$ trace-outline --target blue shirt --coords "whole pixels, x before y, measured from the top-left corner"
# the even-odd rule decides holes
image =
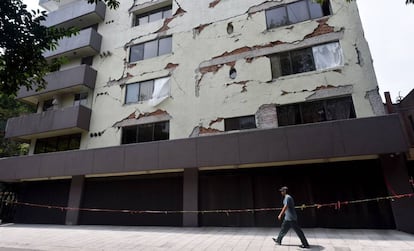
[[[286,194],[283,201],[283,205],[285,205],[287,206],[287,210],[285,212],[285,218],[283,218],[287,221],[297,221],[297,215],[295,209],[294,201],[292,197],[290,195]]]

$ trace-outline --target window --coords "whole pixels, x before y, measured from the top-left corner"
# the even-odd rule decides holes
[[[327,69],[343,65],[343,60],[342,51],[339,42],[333,42],[303,49],[291,51],[280,53],[270,56],[272,71],[273,78],[310,71]]]
[[[91,56],[88,56],[90,57],[83,57],[81,60],[81,64],[83,64],[87,65],[92,66],[93,62],[93,58],[95,57]]]
[[[77,106],[82,105],[86,106],[87,104],[88,93],[78,93],[80,94],[75,94],[74,97],[74,101],[73,106]]]
[[[43,111],[49,111],[54,109],[53,99],[48,99],[50,100],[45,100],[43,103]]]
[[[256,128],[255,116],[253,115],[249,116],[237,117],[232,118],[228,118],[224,120],[225,126],[225,131],[238,130],[242,130]]]
[[[170,90],[169,77],[165,77],[167,78],[162,78],[158,79],[141,82],[129,84],[126,85],[126,91],[125,102],[126,104],[131,103],[136,103],[142,101],[150,100],[151,106],[157,105],[170,95]]]
[[[154,10],[154,11],[144,13],[135,15],[134,26],[137,26],[145,24],[159,20],[168,18],[172,17],[172,7],[171,5],[164,8]]]
[[[344,97],[338,98],[325,100],[286,105],[278,106],[277,109],[278,125],[283,126],[301,124],[335,120],[355,118],[356,116],[352,99],[351,97]]]
[[[408,119],[411,125],[412,130],[414,131],[414,120],[412,115],[410,115],[409,114]]]
[[[161,122],[145,124],[134,126],[122,127],[122,144],[126,144],[146,142],[154,141],[167,140],[169,139],[169,121],[164,121],[166,122]]]
[[[266,16],[267,28],[269,29],[290,24],[298,23],[306,20],[318,18],[325,16],[330,15],[329,1],[326,1],[321,5],[317,3],[312,0],[302,0],[282,6],[266,10]]]
[[[129,62],[133,62],[142,60],[170,53],[172,52],[172,37],[170,36],[171,37],[166,37],[161,39],[150,41],[143,43],[131,46],[130,51],[130,53]]]
[[[79,149],[80,145],[81,138],[81,134],[75,134],[71,135],[68,135],[48,138],[38,139],[37,138],[35,147],[34,154],[63,151]]]
[[[151,98],[154,87],[154,82],[155,81],[151,80],[150,81],[140,82],[141,83],[127,84],[125,104],[126,103],[135,103],[141,101],[149,100]]]

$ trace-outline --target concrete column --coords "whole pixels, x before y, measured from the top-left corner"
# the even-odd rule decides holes
[[[185,211],[187,210],[194,211],[198,210],[198,168],[191,168],[189,169],[184,169],[183,178],[183,210]],[[183,213],[183,227],[198,227],[198,213]]]
[[[409,178],[407,170],[405,156],[402,154],[387,154],[385,155],[381,155],[380,158],[382,168],[386,185],[387,185],[389,192],[389,195],[393,195],[393,192],[397,194],[405,194],[412,193],[412,188],[410,187]],[[413,215],[414,209],[414,198],[407,198],[397,199],[391,203],[391,205],[397,230],[406,231],[404,232],[414,233],[414,219]],[[390,191],[391,189],[394,191]]]
[[[73,176],[72,178],[69,197],[68,203],[68,207],[77,208],[81,207],[81,202],[83,193],[84,181],[85,180],[84,176]],[[68,210],[66,214],[66,218],[65,223],[67,225],[77,225],[78,223],[79,214],[79,210]]]

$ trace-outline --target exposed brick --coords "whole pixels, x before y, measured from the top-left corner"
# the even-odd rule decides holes
[[[174,70],[177,66],[178,68],[179,64],[169,63],[165,66],[165,68],[163,69],[170,70]]]
[[[217,129],[211,128],[199,127],[199,134],[204,134],[215,133],[219,133],[223,131]]]
[[[222,0],[214,0],[214,1],[209,3],[209,8],[213,8]]]
[[[217,118],[216,120],[212,120],[209,124],[209,128],[210,127],[214,124],[220,122],[224,120],[224,118],[219,118],[221,117]]]
[[[319,24],[317,28],[311,33],[305,36],[305,38],[309,38],[325,34],[334,32],[334,27],[328,25],[327,22],[329,18],[324,18],[326,19],[321,19],[317,21]]]

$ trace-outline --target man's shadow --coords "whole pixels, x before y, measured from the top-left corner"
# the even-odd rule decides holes
[[[305,248],[301,248],[297,245],[291,244],[282,244],[281,246],[297,247],[297,250],[309,250],[316,251],[323,250],[326,248],[320,245],[310,245],[310,247],[306,249]]]

